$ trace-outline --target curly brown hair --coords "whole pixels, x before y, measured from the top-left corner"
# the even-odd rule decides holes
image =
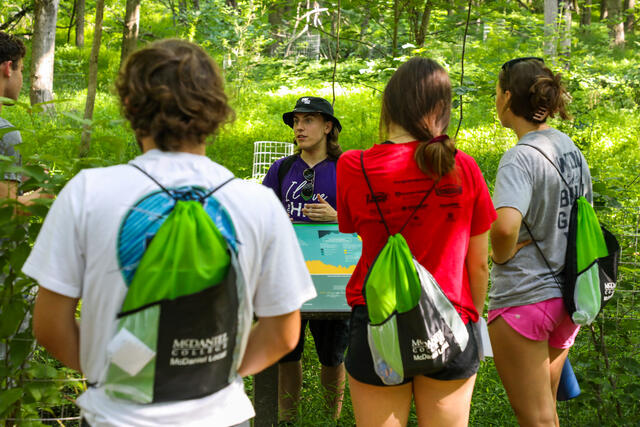
[[[234,114],[224,91],[224,82],[218,67],[210,56],[200,47],[190,42],[176,39],[168,39],[155,42],[131,54],[123,65],[116,82],[116,89],[121,101],[124,116],[128,119],[138,138],[151,137],[161,151],[179,151],[185,144],[192,145],[204,144],[206,136],[215,133],[222,124],[232,119]]]
[[[19,38],[4,32],[0,32],[0,63],[8,61],[12,61],[12,69],[16,70],[18,67],[18,62],[26,55],[26,49],[24,43]]]

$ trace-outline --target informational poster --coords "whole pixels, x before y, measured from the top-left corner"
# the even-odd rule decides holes
[[[362,245],[360,238],[354,233],[339,233],[337,224],[325,223],[298,223],[294,226],[305,261],[313,280],[318,296],[303,305],[302,312],[336,312],[351,311],[346,302],[345,291],[347,283],[361,255]]]

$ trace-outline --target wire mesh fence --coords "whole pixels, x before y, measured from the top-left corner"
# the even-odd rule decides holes
[[[256,141],[254,144],[252,175],[251,180],[260,182],[263,179],[272,163],[281,158],[293,154],[294,144],[289,142],[267,141]]]

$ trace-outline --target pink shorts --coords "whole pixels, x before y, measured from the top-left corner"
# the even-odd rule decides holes
[[[562,298],[554,298],[533,304],[495,309],[488,312],[488,324],[500,316],[517,332],[527,338],[536,341],[546,340],[551,347],[562,349],[571,347],[579,330],[579,326],[574,324],[566,311]]]

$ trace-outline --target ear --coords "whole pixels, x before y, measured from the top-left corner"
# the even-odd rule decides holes
[[[501,112],[503,114],[508,111],[510,110],[511,101],[512,93],[508,90],[507,90],[503,92],[502,96],[504,101],[502,105]]]
[[[5,61],[1,63],[0,64],[0,73],[3,77],[7,78],[11,77],[12,65],[12,61]]]
[[[333,128],[334,124],[333,121],[329,120],[328,119],[325,123],[324,131],[325,135],[329,135],[327,134],[330,133]]]
[[[512,94],[510,91],[511,90],[506,90],[505,92],[504,90],[505,104],[507,107],[508,105],[509,107]]]

